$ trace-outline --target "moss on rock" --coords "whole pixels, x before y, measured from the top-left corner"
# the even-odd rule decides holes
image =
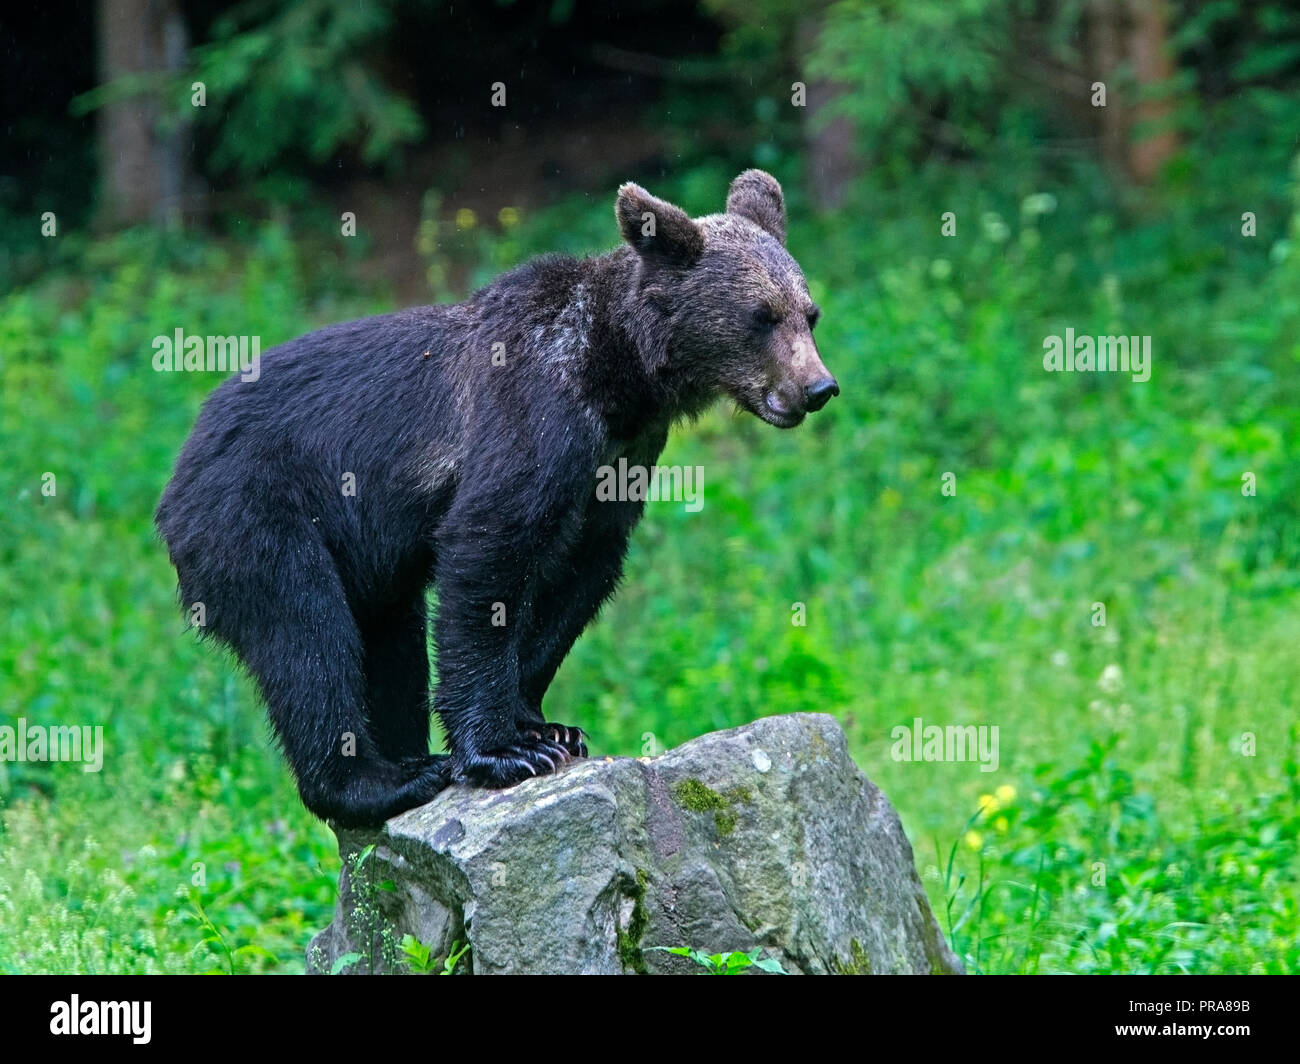
[[[846,975],[871,975],[872,971],[870,959],[856,937],[850,940],[850,958],[848,962],[841,961],[837,958],[831,958],[830,967],[835,974]]]
[[[647,968],[640,944],[648,924],[648,917],[645,909],[644,900],[649,879],[648,872],[637,868],[635,885],[629,885],[627,896],[633,900],[633,907],[626,929],[620,927],[616,929],[617,948],[620,959],[625,969],[630,970],[638,974],[647,974]]]
[[[736,786],[723,793],[713,790],[697,778],[692,777],[681,781],[673,787],[672,791],[675,801],[684,808],[694,812],[712,812],[719,836],[725,837],[733,832],[737,823],[737,817],[732,807],[738,803],[749,803],[753,801],[752,791],[746,786]]]

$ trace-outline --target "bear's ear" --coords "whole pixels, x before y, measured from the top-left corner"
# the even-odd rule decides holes
[[[670,265],[693,265],[703,253],[705,240],[701,228],[680,208],[653,196],[637,184],[629,182],[619,188],[616,203],[616,215],[622,236],[642,257]]]
[[[784,245],[786,237],[786,212],[782,189],[776,179],[762,170],[750,169],[742,173],[732,182],[726,203],[727,212],[739,215],[754,223],[774,237]]]

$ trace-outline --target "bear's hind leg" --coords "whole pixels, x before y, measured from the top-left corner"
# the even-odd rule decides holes
[[[332,559],[314,537],[295,543],[281,539],[277,562],[240,587],[237,617],[226,616],[220,636],[232,644],[260,686],[273,726],[294,773],[303,802],[316,815],[348,827],[374,826],[401,812],[427,802],[450,782],[449,761],[427,757],[414,761],[399,762],[385,755],[376,744],[367,720],[363,644]]]
[[[366,701],[372,737],[381,754],[397,763],[429,759],[429,670],[426,605],[423,593],[419,592],[364,624],[361,629],[364,646]]]

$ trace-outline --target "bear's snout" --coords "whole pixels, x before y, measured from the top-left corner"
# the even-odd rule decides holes
[[[804,390],[804,401],[805,409],[809,412],[815,412],[823,408],[832,397],[839,395],[840,390],[837,382],[833,377],[827,376],[806,386]]]

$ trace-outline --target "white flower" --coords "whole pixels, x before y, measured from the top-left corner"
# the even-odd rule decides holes
[[[995,243],[1002,243],[1006,241],[1010,234],[1009,228],[999,215],[994,212],[986,212],[981,215],[981,227],[986,238]]]
[[[1022,216],[1029,218],[1050,213],[1055,210],[1057,203],[1056,199],[1051,193],[1037,193],[1027,197],[1022,201],[1021,208]]]
[[[1117,695],[1123,688],[1123,677],[1121,668],[1116,664],[1109,664],[1104,669],[1098,681],[1098,686],[1106,695]]]

